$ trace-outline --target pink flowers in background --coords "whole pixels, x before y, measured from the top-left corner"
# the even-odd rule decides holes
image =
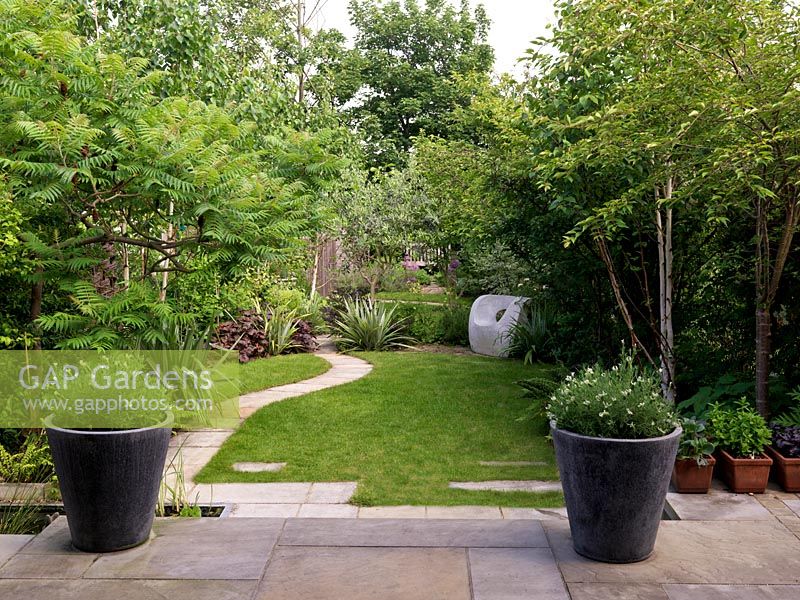
[[[406,254],[404,257],[402,265],[406,270],[413,271],[418,271],[422,265],[421,261],[416,261],[412,259],[410,255]]]

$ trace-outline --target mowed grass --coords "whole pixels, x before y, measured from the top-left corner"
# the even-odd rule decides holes
[[[319,357],[312,354],[295,354],[259,359],[240,365],[239,371],[240,393],[245,394],[264,390],[268,388],[297,382],[323,374],[331,368],[331,364]]]
[[[378,300],[418,303],[427,303],[446,304],[450,302],[452,298],[446,294],[426,294],[410,292],[380,292],[375,295]],[[474,299],[457,297],[457,302],[464,305],[471,305]]]
[[[358,353],[376,367],[367,377],[352,383],[270,405],[251,416],[196,478],[200,482],[359,481],[355,503],[366,505],[483,505],[533,507],[562,506],[562,494],[476,492],[448,489],[449,481],[476,481],[502,479],[558,479],[553,454],[544,424],[518,420],[528,405],[515,381],[550,374],[546,366],[527,366],[518,361],[429,353]],[[287,468],[278,473],[241,473],[231,470],[233,462],[288,462]],[[478,461],[544,461],[545,466],[495,468],[480,466]]]

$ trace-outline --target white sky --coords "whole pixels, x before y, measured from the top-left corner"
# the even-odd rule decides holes
[[[482,0],[492,22],[490,41],[495,50],[496,58],[496,69],[498,73],[507,72],[520,73],[516,62],[530,46],[532,40],[547,33],[546,25],[553,20],[553,0]],[[319,26],[338,29],[349,36],[354,33],[349,23],[347,10],[348,0],[321,0],[324,4],[320,11]],[[314,6],[316,0],[308,0],[309,9]],[[455,4],[459,4],[458,0],[451,0]],[[473,0],[472,5],[477,3]]]

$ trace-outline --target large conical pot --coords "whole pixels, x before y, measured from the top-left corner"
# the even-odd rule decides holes
[[[165,421],[154,427],[125,430],[82,430],[61,428],[55,425],[52,416],[46,420],[46,427],[73,544],[76,548],[88,552],[109,552],[134,547],[148,540],[151,532],[160,483],[166,459],[171,432],[172,416],[167,416]]]
[[[671,474],[682,433],[681,427],[664,437],[635,440],[626,440],[590,437],[559,429],[551,422],[551,429],[567,510],[574,548],[579,554],[594,560],[613,563],[629,563],[644,560],[652,554],[663,512]]]

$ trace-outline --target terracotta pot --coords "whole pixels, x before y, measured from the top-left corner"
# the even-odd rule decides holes
[[[707,465],[700,467],[695,459],[689,459],[677,460],[673,468],[672,477],[672,483],[678,493],[708,493],[713,475],[713,471],[716,460],[713,456],[707,458]]]
[[[724,450],[718,450],[717,456],[723,478],[732,492],[737,493],[764,493],[768,482],[772,459],[765,455],[754,459],[746,458],[735,458]]]
[[[766,452],[773,460],[773,474],[783,489],[787,492],[800,492],[800,458],[789,458],[785,457],[778,451],[771,447],[767,447]]]

